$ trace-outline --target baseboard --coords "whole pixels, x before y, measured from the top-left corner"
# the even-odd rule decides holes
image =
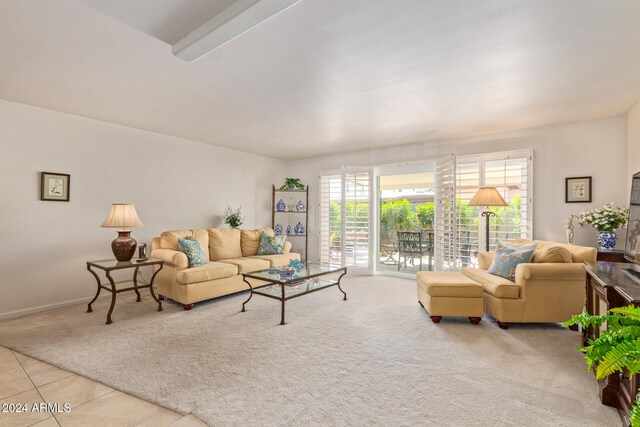
[[[0,313],[0,320],[3,320],[21,317],[39,312],[75,305],[86,303],[90,302],[94,297],[86,297],[83,298],[52,304],[35,307],[13,311],[5,313]],[[107,298],[111,297],[110,293],[105,295],[101,295],[98,299]]]

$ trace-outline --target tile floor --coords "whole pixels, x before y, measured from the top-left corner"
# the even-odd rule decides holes
[[[156,427],[165,426],[178,427],[207,426],[202,421],[191,415],[185,416],[113,389],[104,385],[44,363],[0,346],[0,427],[36,426],[40,427],[59,426],[151,426]],[[28,410],[24,412],[2,412],[7,409],[16,408],[16,403],[21,407],[26,404]],[[56,412],[54,407],[50,407],[53,411],[46,409],[47,404],[59,404],[60,411]],[[34,404],[43,404],[42,411],[33,411]],[[64,412],[63,404],[69,404],[69,410]]]

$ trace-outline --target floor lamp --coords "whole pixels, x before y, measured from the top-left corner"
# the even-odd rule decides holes
[[[468,204],[468,206],[479,206],[483,207],[502,206],[508,206],[508,205],[495,187],[481,187],[478,191],[472,198]],[[490,217],[495,215],[495,213],[486,209],[481,216],[485,217],[486,231],[486,251],[489,252]]]

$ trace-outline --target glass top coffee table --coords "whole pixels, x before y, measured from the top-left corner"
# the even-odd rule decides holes
[[[251,293],[248,299],[243,303],[242,312],[245,312],[245,306],[254,294],[276,299],[281,301],[281,325],[285,325],[285,302],[290,299],[294,298],[334,286],[338,286],[339,290],[344,294],[343,300],[347,300],[347,295],[340,286],[340,280],[347,272],[347,267],[323,264],[305,263],[300,272],[296,272],[291,278],[283,278],[278,274],[269,274],[268,269],[244,273],[242,273],[244,282],[250,287]],[[261,283],[256,286],[251,284],[248,279],[255,279],[267,283]]]

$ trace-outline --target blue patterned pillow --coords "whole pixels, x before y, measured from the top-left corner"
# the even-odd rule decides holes
[[[179,238],[178,243],[180,251],[187,255],[189,268],[194,267],[200,266],[206,264],[207,260],[198,240],[193,237],[189,237],[185,239]]]
[[[515,271],[518,264],[531,262],[536,245],[534,244],[523,244],[519,245],[508,243],[498,242],[496,246],[496,250],[494,258],[488,272],[492,274],[504,277],[511,280],[515,280]]]
[[[267,255],[280,254],[284,253],[284,246],[286,238],[286,235],[281,235],[271,236],[263,232],[262,231],[260,242],[260,244],[257,255]]]

